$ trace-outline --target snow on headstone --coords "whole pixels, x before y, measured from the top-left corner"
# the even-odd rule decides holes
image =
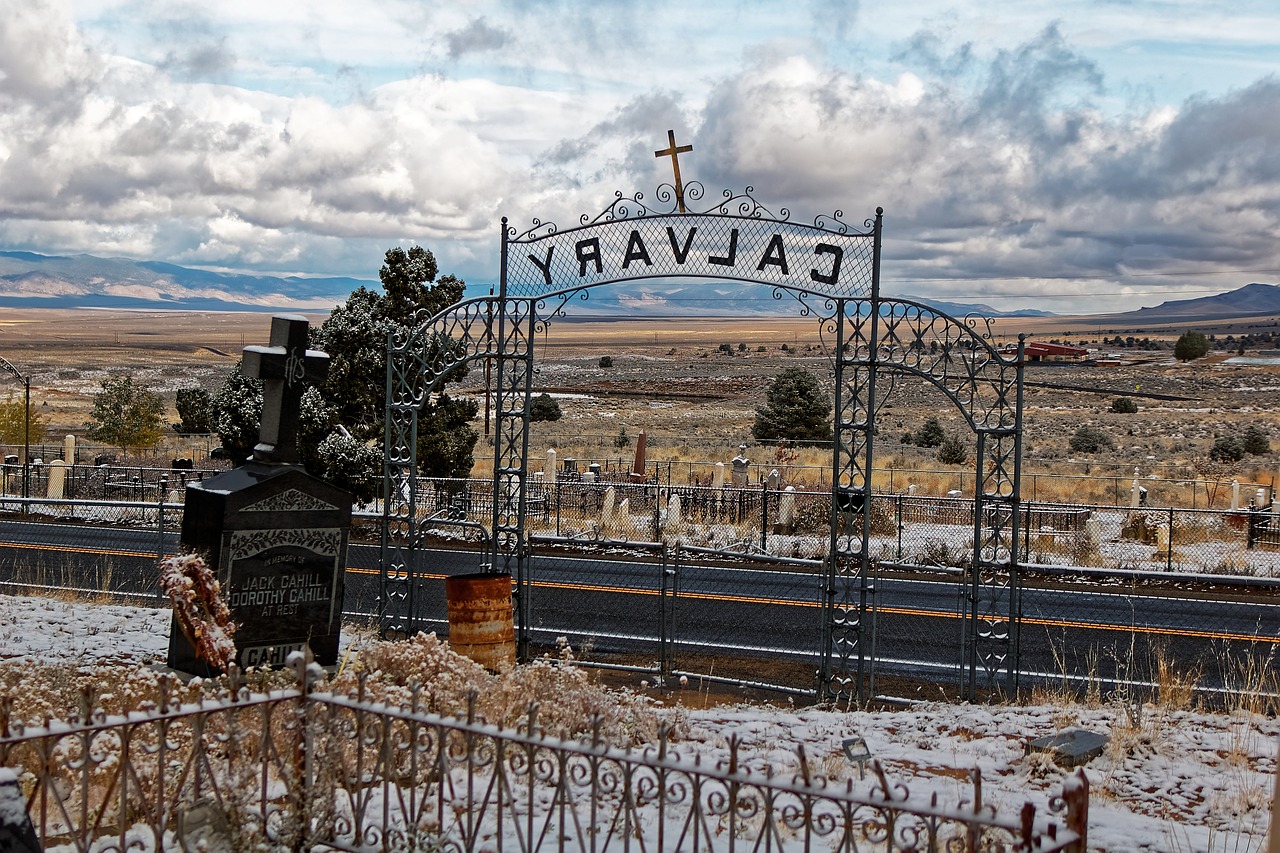
[[[29,816],[26,802],[21,789],[17,773],[11,768],[0,768],[0,851],[19,853],[39,853],[42,849]]]

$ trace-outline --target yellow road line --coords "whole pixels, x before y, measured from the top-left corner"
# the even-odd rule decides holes
[[[1122,626],[1113,624],[1045,619],[1023,618],[1023,624],[1062,628],[1084,629],[1125,633],[1139,633],[1276,644],[1280,642],[1280,637],[1268,637],[1227,632],[1145,626]],[[816,602],[711,593],[684,593],[679,597],[687,599],[780,606],[815,608],[823,606]],[[52,545],[5,542],[0,542],[0,546],[36,550],[148,558],[156,556],[153,552],[119,551]],[[660,591],[613,586],[575,584],[559,582],[534,582],[534,587],[620,594],[658,596]],[[957,613],[912,608],[882,607],[876,612],[930,618],[955,619],[963,618]],[[348,566],[345,573],[360,575],[381,575],[381,570]],[[419,573],[416,578],[424,580],[444,580],[449,575],[438,573]]]

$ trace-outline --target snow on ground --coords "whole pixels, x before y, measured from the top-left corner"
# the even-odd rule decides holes
[[[841,741],[856,734],[865,738],[873,756],[883,761],[892,780],[903,782],[917,795],[937,791],[940,800],[954,802],[961,796],[963,771],[981,769],[985,801],[1015,811],[1026,798],[1042,805],[1060,791],[1064,772],[1043,756],[1023,753],[1027,740],[1075,726],[1110,735],[1108,750],[1085,767],[1091,784],[1090,848],[1108,851],[1261,851],[1265,845],[1280,739],[1280,720],[1244,710],[1219,714],[1147,706],[1127,709],[1118,702],[1096,706],[1048,702],[1030,706],[990,706],[925,704],[893,711],[844,712],[818,708],[788,709],[765,706],[674,707],[664,712],[685,717],[688,732],[680,751],[695,750],[711,758],[726,756],[729,737],[736,736],[753,763],[785,773],[797,767],[795,747],[801,745],[820,773],[840,779],[857,775],[841,755]],[[153,665],[164,661],[168,642],[169,612],[160,609],[90,604],[0,595],[0,665],[20,665],[24,661]]]

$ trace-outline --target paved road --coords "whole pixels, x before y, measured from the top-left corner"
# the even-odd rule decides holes
[[[535,640],[548,643],[564,635],[578,648],[587,645],[657,659],[664,618],[678,664],[712,650],[732,649],[737,657],[795,661],[808,680],[821,643],[820,577],[811,571],[684,565],[667,582],[677,593],[663,595],[662,565],[634,557],[590,557],[546,552],[534,557],[531,609]],[[1047,674],[1091,670],[1106,679],[1120,678],[1158,651],[1186,665],[1204,664],[1213,647],[1280,636],[1280,596],[1261,594],[1204,595],[1167,589],[1123,589],[1075,584],[1071,588],[1028,586],[1023,592],[1022,669]],[[156,531],[0,520],[0,581],[108,590],[150,598],[155,594]],[[943,677],[960,670],[962,589],[952,576],[898,573],[879,578],[875,586],[877,652],[883,673],[930,668]],[[444,577],[478,570],[485,555],[466,551],[431,551],[418,554],[420,618],[425,629],[445,629]],[[379,548],[356,544],[349,550],[345,610],[371,616],[377,610]],[[166,550],[176,549],[176,535],[166,538]],[[745,671],[728,677],[750,679]]]

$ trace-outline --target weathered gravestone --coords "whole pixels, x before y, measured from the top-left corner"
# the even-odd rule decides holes
[[[307,474],[300,464],[297,445],[300,399],[307,382],[322,382],[328,368],[328,355],[306,349],[307,319],[297,315],[282,315],[272,318],[270,346],[244,349],[243,372],[264,380],[264,402],[259,441],[250,459],[236,469],[187,485],[181,540],[184,550],[204,554],[218,580],[235,624],[236,662],[240,667],[281,665],[292,651],[304,651],[324,666],[337,663],[345,563],[351,517],[352,495]],[[178,670],[203,675],[215,673],[197,654],[175,619],[171,628],[168,664]]]

